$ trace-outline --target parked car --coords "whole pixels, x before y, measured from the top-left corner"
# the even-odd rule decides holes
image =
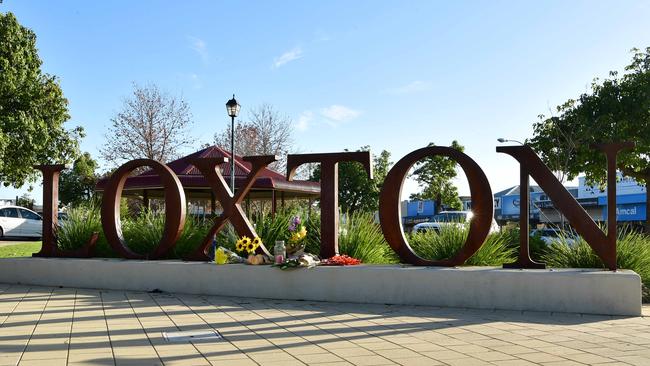
[[[423,232],[429,230],[433,230],[437,232],[444,226],[455,225],[460,226],[469,221],[473,217],[473,213],[470,211],[443,211],[434,216],[431,222],[425,222],[417,224],[413,227],[413,232]],[[498,226],[494,218],[491,225],[490,232],[494,232],[498,231]]]
[[[35,212],[24,207],[12,206],[4,206],[0,208],[0,238],[5,236],[18,237],[29,237],[40,238],[42,235],[42,217]]]
[[[536,229],[531,231],[531,237],[539,237],[547,246],[552,244],[554,241],[558,241],[564,238],[568,245],[573,245],[576,241],[576,234],[570,231],[566,231],[556,228],[543,228],[541,229]]]

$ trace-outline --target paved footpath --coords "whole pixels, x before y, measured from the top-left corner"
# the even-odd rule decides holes
[[[266,300],[224,297],[23,286],[0,284],[0,365],[233,365],[510,365],[548,365],[617,364],[650,365],[650,309],[644,308],[645,317],[616,317],[528,312],[487,311],[411,306],[397,306]],[[163,332],[193,331],[205,333],[216,329],[225,338],[169,342],[163,336]]]

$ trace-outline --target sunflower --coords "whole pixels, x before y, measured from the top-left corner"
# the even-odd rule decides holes
[[[254,253],[258,246],[259,245],[254,244],[254,242],[250,242],[246,245],[246,249],[249,254],[250,254]]]
[[[260,237],[255,237],[253,240],[253,245],[254,243],[257,247],[258,246],[262,245],[262,241]]]
[[[242,251],[246,248],[245,247],[242,239],[238,239],[236,243],[236,250],[241,252]]]

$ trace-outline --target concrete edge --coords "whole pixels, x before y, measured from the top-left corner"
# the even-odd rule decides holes
[[[600,269],[566,269],[532,270],[505,269],[493,267],[466,267],[454,268],[393,265],[367,265],[343,267],[318,267],[311,269],[282,270],[268,266],[229,265],[219,266],[211,263],[172,261],[147,261],[97,258],[89,259],[55,258],[0,258],[0,282],[17,284],[142,291],[159,290],[178,293],[282,299],[363,303],[418,305],[507,310],[559,312],[632,316],[641,316],[641,279],[635,272],[627,270],[613,272]]]

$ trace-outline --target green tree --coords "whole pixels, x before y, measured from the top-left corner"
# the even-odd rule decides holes
[[[563,172],[571,179],[584,172],[589,184],[602,187],[606,180],[606,164],[605,155],[594,148],[594,144],[601,143],[631,141],[636,144],[635,149],[619,152],[617,169],[624,174],[647,186],[650,180],[650,46],[643,51],[634,48],[631,62],[621,77],[616,71],[611,71],[608,78],[600,82],[597,78],[592,82],[591,90],[580,95],[577,100],[571,99],[557,107],[557,115],[547,118],[540,114],[538,122],[534,124],[534,136],[528,142],[546,164],[553,170]],[[650,220],[650,204],[646,206],[646,218]],[[650,203],[650,191],[646,189],[646,200]],[[646,220],[646,231],[650,233],[650,226]]]
[[[457,210],[462,209],[462,204],[459,198],[457,187],[451,182],[457,175],[456,167],[457,163],[451,159],[441,156],[426,157],[415,165],[415,169],[411,175],[418,183],[421,188],[420,192],[411,195],[410,199],[424,200],[429,199],[434,200],[435,204],[435,212],[439,213],[443,204],[448,207]],[[465,148],[455,140],[453,140],[451,147],[462,152]],[[427,146],[434,147],[435,143],[431,143]]]
[[[59,200],[62,205],[69,205],[76,206],[92,198],[94,190],[98,177],[95,172],[97,168],[97,162],[91,158],[90,154],[86,152],[81,155],[74,163],[72,169],[67,169],[61,172],[59,188]]]
[[[33,209],[35,201],[31,196],[29,193],[24,193],[21,197],[17,197],[16,204],[18,206],[29,208],[29,209]]]
[[[83,129],[79,126],[70,131],[64,128],[64,124],[69,118],[67,102],[55,77],[41,72],[41,60],[38,55],[36,45],[36,36],[31,30],[20,25],[12,13],[0,14],[0,180],[6,186],[20,187],[27,182],[33,182],[38,176],[32,165],[48,163],[70,163],[78,154],[78,141],[83,135]]]
[[[378,156],[373,157],[373,180],[368,180],[366,171],[361,164],[354,162],[343,162],[339,164],[339,206],[342,211],[351,214],[358,212],[374,212],[378,210],[379,193],[391,165],[389,152],[384,150]],[[310,180],[319,182],[321,174],[320,165],[317,165],[312,172]],[[369,146],[363,146],[358,151],[370,151]]]

